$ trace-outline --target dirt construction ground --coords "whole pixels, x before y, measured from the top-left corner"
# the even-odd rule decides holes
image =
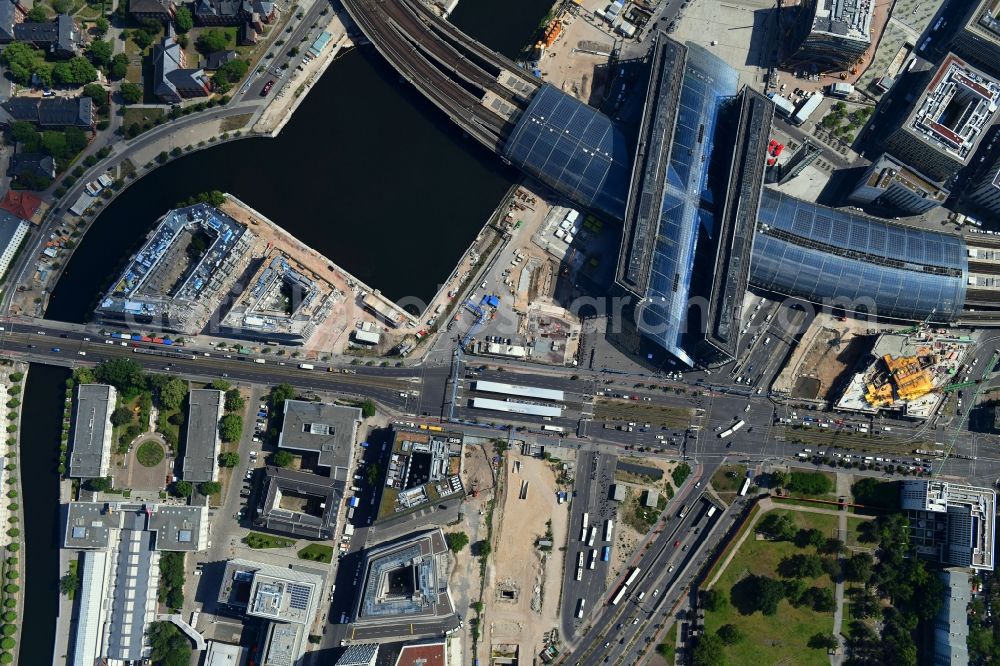
[[[557,626],[563,554],[557,547],[546,553],[536,549],[535,541],[545,536],[551,519],[551,537],[555,545],[565,543],[569,504],[557,505],[555,475],[550,466],[541,460],[512,453],[506,459],[504,490],[494,522],[496,532],[484,599],[485,607],[482,646],[518,644],[522,663],[531,663],[532,657],[543,649],[542,635]],[[523,483],[527,483],[526,499],[520,499]],[[480,663],[485,663],[480,653]]]

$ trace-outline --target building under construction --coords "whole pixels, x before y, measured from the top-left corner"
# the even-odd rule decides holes
[[[875,407],[886,407],[899,400],[909,401],[920,398],[935,389],[933,379],[928,369],[934,365],[934,358],[925,347],[925,355],[907,356],[895,358],[888,354],[884,355],[881,360],[883,365],[873,376],[871,381],[866,385],[865,400]]]

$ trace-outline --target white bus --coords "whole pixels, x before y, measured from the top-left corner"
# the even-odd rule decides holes
[[[578,555],[578,562],[577,566],[582,569],[584,565],[585,561],[585,554],[582,550]]]
[[[724,439],[731,435],[742,428],[746,423],[742,420],[738,420],[734,425],[727,429],[719,433],[718,436],[720,439]]]
[[[589,513],[583,513],[581,535],[580,540],[586,542],[589,523]]]
[[[585,605],[585,599],[581,598],[578,601],[578,603],[576,615],[577,619],[582,619],[584,611]]]
[[[590,533],[587,542],[587,547],[593,547],[596,538],[597,530],[597,526],[592,526],[590,529]]]
[[[588,565],[588,569],[592,570],[595,569],[597,558],[597,550],[591,550]]]
[[[604,532],[604,536],[603,541],[609,542],[612,540],[613,526],[613,522],[610,518],[605,521]]]
[[[558,433],[564,433],[565,429],[563,427],[548,425],[549,424],[544,424],[541,426],[542,430]]]
[[[314,370],[315,368],[316,367],[312,364],[306,363],[300,363],[298,367],[301,369],[306,370]]]
[[[615,606],[619,603],[628,591],[628,589],[626,586],[622,586],[610,601],[610,605]]]
[[[641,571],[640,567],[635,567],[626,579],[624,583],[625,586],[628,586],[634,583],[638,577]]]
[[[751,482],[750,478],[746,478],[743,484],[739,493],[739,496],[745,496],[750,486]]]

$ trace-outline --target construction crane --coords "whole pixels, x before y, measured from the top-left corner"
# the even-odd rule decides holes
[[[908,328],[901,330],[899,333],[903,335],[909,335],[918,331],[922,328],[927,326],[932,318],[936,312],[936,307],[923,321]]]

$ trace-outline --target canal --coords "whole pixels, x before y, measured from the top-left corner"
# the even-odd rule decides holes
[[[276,139],[255,138],[235,141],[182,157],[156,170],[131,186],[102,212],[75,251],[51,297],[46,318],[84,323],[104,290],[162,213],[194,194],[211,189],[229,191],[363,281],[396,300],[408,297],[429,300],[518,174],[461,132],[436,108],[397,75],[370,46],[348,52],[329,68]],[[515,57],[549,8],[549,0],[464,0],[452,16],[457,25],[494,48]]]
[[[66,386],[64,381],[71,376],[67,369],[32,363],[27,377],[21,418],[19,463],[25,521],[23,526],[25,556],[24,607],[19,654],[20,666],[35,666],[52,663],[55,627],[59,600],[58,584],[61,537],[59,526],[59,483],[57,471],[60,437]]]

